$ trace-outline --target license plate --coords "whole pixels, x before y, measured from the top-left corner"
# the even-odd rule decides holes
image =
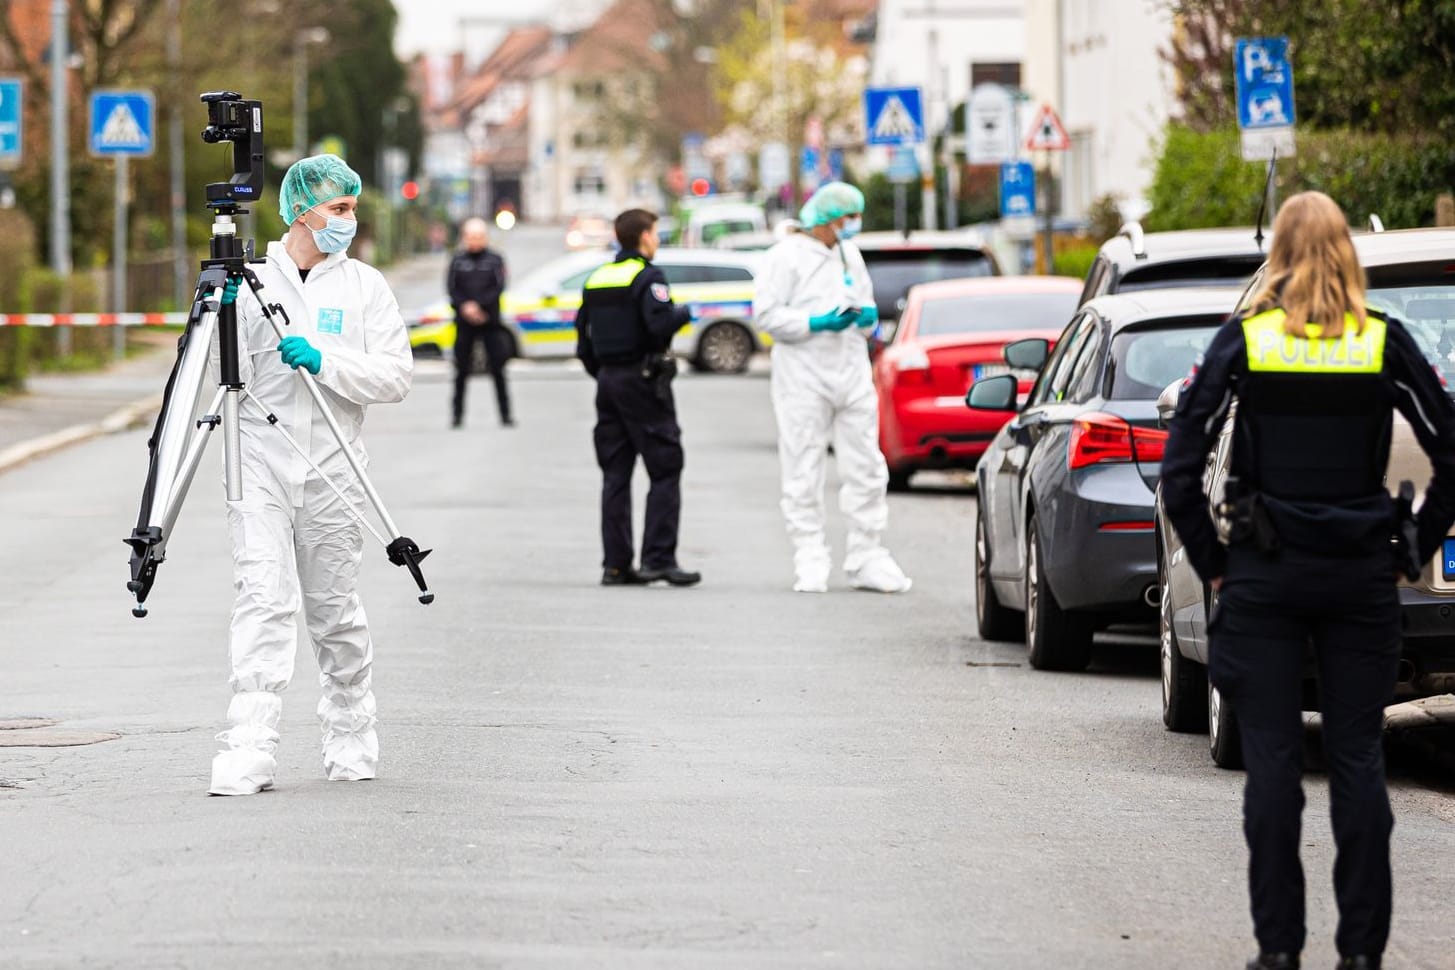
[[[1011,369],[1005,364],[990,363],[974,365],[972,369],[972,379],[976,381],[986,378],[1011,373]]]
[[[1442,559],[1442,576],[1447,581],[1455,581],[1455,536],[1443,540]]]

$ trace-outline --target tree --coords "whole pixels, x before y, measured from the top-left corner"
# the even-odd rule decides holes
[[[1174,14],[1175,34],[1163,54],[1176,76],[1182,121],[1199,131],[1210,131],[1234,122],[1233,53],[1237,37],[1289,35],[1300,123],[1317,128],[1351,128],[1395,134],[1412,131],[1455,133],[1455,88],[1449,80],[1455,65],[1455,4],[1448,0],[1390,0],[1379,5],[1362,0],[1325,0],[1316,4],[1297,4],[1279,0],[1164,0]]]

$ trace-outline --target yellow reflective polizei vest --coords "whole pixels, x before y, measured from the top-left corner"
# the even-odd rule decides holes
[[[607,263],[595,270],[585,283],[585,290],[624,288],[629,287],[646,266],[642,259],[628,259],[618,262]]]
[[[1357,319],[1351,314],[1346,314],[1343,333],[1340,337],[1324,338],[1316,336],[1321,328],[1315,324],[1307,324],[1309,338],[1299,338],[1283,332],[1287,314],[1278,307],[1248,318],[1242,324],[1246,345],[1249,371],[1254,372],[1341,375],[1366,375],[1382,373],[1387,323],[1370,314],[1362,333],[1356,333]]]

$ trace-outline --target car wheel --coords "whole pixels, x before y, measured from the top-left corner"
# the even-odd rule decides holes
[[[1208,729],[1208,701],[1206,671],[1203,666],[1183,656],[1173,624],[1169,571],[1159,548],[1158,563],[1159,593],[1159,638],[1161,658],[1162,714],[1164,725],[1171,731],[1183,733],[1197,733]]]
[[[1207,688],[1207,701],[1211,758],[1218,767],[1233,770],[1243,768],[1240,733],[1231,708],[1225,703],[1218,689],[1209,682]]]
[[[756,347],[753,335],[740,324],[724,322],[711,325],[700,337],[694,363],[702,370],[713,373],[737,374],[746,371]]]
[[[987,536],[982,517],[977,513],[975,547],[975,588],[977,628],[980,639],[995,641],[1019,641],[1024,633],[1024,622],[1016,612],[1000,604],[990,581],[989,567],[990,561]]]
[[[913,469],[907,468],[900,469],[890,468],[888,475],[888,488],[890,492],[902,493],[910,490],[910,481],[913,474]]]
[[[1027,524],[1026,594],[1025,633],[1031,667],[1040,670],[1083,671],[1089,664],[1093,629],[1088,617],[1061,609],[1046,581],[1036,519],[1032,517]]]

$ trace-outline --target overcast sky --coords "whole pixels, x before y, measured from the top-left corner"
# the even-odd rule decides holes
[[[463,37],[467,40],[471,54],[483,57],[498,41],[504,29],[469,24],[463,32],[459,21],[463,17],[494,18],[524,21],[550,14],[557,6],[560,0],[393,0],[399,15],[399,24],[395,39],[396,53],[407,59],[417,53],[447,53],[461,48]]]

